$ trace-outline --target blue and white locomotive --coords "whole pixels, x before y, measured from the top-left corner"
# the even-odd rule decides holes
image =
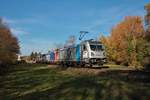
[[[106,62],[106,58],[104,45],[100,42],[99,41],[95,41],[91,39],[92,40],[85,40],[83,41],[79,44],[75,46],[73,45],[74,46],[65,47],[67,48],[58,49],[57,54],[58,52],[57,60],[55,57],[52,59],[56,60],[54,61],[62,65],[67,66],[71,66],[75,65],[86,66],[84,65],[89,66],[98,65],[102,65]]]
[[[103,44],[99,41],[95,41],[92,39],[90,40],[85,40],[80,43],[80,44],[68,46],[60,49],[53,50],[47,53],[48,54],[43,54],[40,56],[40,60],[37,61],[39,62],[43,62],[44,64],[44,62],[52,64],[59,64],[65,66],[87,66],[100,65],[104,65],[102,64],[106,63],[106,59],[105,48]]]

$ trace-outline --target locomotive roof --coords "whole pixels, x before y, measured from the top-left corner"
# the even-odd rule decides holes
[[[80,42],[82,43],[89,42],[91,44],[103,44],[99,41],[96,41],[92,39],[88,40],[87,40]]]

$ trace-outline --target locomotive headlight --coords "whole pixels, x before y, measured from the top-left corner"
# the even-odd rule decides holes
[[[94,56],[94,54],[95,53],[91,52],[91,56]]]

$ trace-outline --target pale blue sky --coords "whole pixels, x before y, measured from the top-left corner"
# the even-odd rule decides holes
[[[31,51],[39,51],[44,53],[48,51],[50,49],[54,48],[56,44],[62,43],[66,43],[65,42],[69,35],[75,35],[78,40],[79,35],[79,31],[83,30],[91,32],[87,35],[86,35],[85,39],[95,38],[102,34],[106,36],[108,36],[110,31],[112,27],[122,20],[125,16],[132,16],[137,15],[143,17],[145,13],[144,9],[144,5],[150,0],[0,0],[0,17],[4,18],[4,19],[8,24],[12,31],[15,36],[17,36],[20,42],[21,50],[22,55],[27,55],[31,53]]]

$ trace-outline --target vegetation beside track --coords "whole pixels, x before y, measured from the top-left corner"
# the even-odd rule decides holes
[[[45,65],[20,65],[22,66],[17,66],[8,74],[7,74],[0,76],[0,99],[3,100],[21,99],[22,100],[48,100],[46,99],[55,100],[71,100],[69,99],[78,100],[100,100],[98,99],[107,100],[150,100],[150,77],[149,72],[147,72],[140,70],[123,70],[119,69],[99,68],[61,68],[56,66],[50,65],[49,66]]]

